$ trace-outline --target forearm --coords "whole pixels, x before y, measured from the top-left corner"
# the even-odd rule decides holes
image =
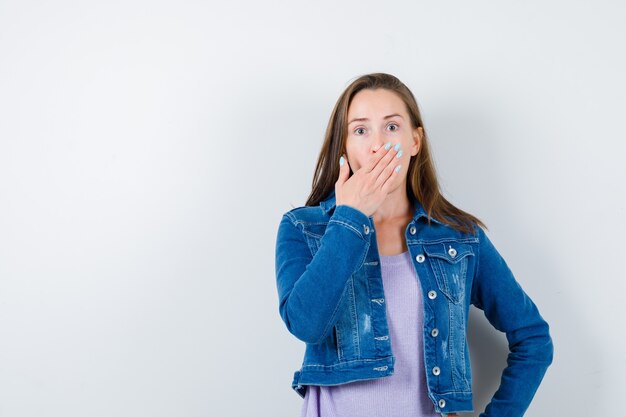
[[[312,257],[309,247],[299,241],[292,227],[285,229],[285,237],[281,237],[280,230],[277,248],[277,275],[280,297],[280,313],[289,331],[301,340],[311,343],[318,343],[328,336],[339,314],[338,308],[341,302],[348,279],[362,265],[370,245],[370,235],[363,232],[363,224],[369,224],[369,219],[361,212],[351,207],[340,205],[335,210],[320,241],[319,248]],[[301,253],[293,248],[297,245],[306,253]]]
[[[506,334],[510,352],[507,358],[507,365],[502,374],[500,385],[481,417],[497,417],[505,415],[509,417],[521,417],[527,409],[539,386],[548,367],[553,361],[553,346],[548,323],[544,320],[535,304],[516,280],[508,266],[483,231],[479,231],[481,242],[477,270],[472,289],[472,303],[484,311],[486,317],[493,326]]]
[[[512,346],[507,359],[507,367],[503,370],[500,385],[484,412],[479,417],[492,417],[504,415],[512,417],[519,417],[523,416],[531,402],[552,360],[553,354],[553,347],[551,338],[548,331],[548,326],[546,322],[544,326],[540,326],[534,336],[527,338],[525,343],[521,343],[517,346]]]

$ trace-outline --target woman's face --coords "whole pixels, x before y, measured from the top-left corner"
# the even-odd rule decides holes
[[[348,110],[348,132],[346,140],[346,152],[350,167],[354,173],[366,163],[376,150],[382,151],[386,143],[391,142],[391,147],[400,142],[400,148],[403,152],[400,158],[394,161],[394,166],[401,163],[400,178],[405,179],[410,157],[418,153],[421,140],[422,128],[413,129],[404,101],[395,93],[386,89],[379,88],[374,90],[370,89],[361,90],[353,98]]]

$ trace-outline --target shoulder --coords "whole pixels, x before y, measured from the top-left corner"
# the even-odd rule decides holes
[[[319,206],[299,206],[291,209],[283,213],[278,226],[277,239],[277,247],[282,247],[286,250],[291,251],[295,250],[298,245],[307,242],[311,243],[313,237],[319,239],[324,235],[330,219],[324,210]],[[282,246],[281,241],[287,244]]]
[[[329,221],[329,217],[322,208],[322,207],[318,205],[316,206],[302,206],[293,208],[284,213],[282,217],[290,220],[295,225],[302,223],[312,223],[327,222]]]

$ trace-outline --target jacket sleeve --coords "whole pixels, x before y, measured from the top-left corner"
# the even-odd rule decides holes
[[[348,280],[352,274],[362,266],[369,248],[372,232],[366,233],[364,225],[371,226],[369,218],[358,209],[345,205],[337,205],[321,239],[319,248],[313,256],[303,233],[302,226],[291,212],[284,213],[277,234],[275,263],[280,315],[290,333],[305,342],[314,344],[319,343],[328,337],[339,316],[338,311]]]
[[[501,377],[500,385],[481,417],[495,417],[499,416],[522,417],[530,404],[547,369],[553,359],[553,345],[547,322],[543,319],[534,303],[517,282],[508,266],[482,229],[477,227],[480,240],[478,262],[472,288],[472,304],[483,310],[488,321],[497,329],[506,334],[509,348],[507,363]]]

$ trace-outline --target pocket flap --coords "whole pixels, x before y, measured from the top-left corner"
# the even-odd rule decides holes
[[[455,264],[464,258],[469,255],[474,255],[474,253],[471,245],[452,241],[453,242],[448,242],[433,244],[424,244],[424,251],[428,256],[443,259],[450,263]]]

